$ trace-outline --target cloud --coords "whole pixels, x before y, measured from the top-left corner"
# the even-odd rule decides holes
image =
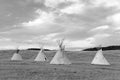
[[[118,0],[108,0],[110,1],[104,0],[91,0],[94,5],[97,6],[112,7],[114,7],[118,9],[120,8],[120,1]]]
[[[102,26],[96,27],[90,30],[90,31],[94,32],[95,31],[103,31],[109,29],[109,26],[107,25]]]
[[[108,17],[107,16],[107,21],[113,24],[113,26],[119,26],[120,24],[119,20],[120,22],[120,13],[118,13],[120,12],[116,13]]]
[[[103,34],[98,34],[94,35],[94,38],[98,39],[101,38],[105,38],[110,36],[110,34],[105,34],[107,33]]]
[[[119,36],[120,34],[119,35],[120,29],[120,25],[119,27],[120,23],[119,24],[120,20],[120,13],[118,12],[110,16],[108,16],[106,20],[107,20],[110,25],[111,31],[111,32],[116,33],[118,33]]]
[[[33,20],[26,22],[25,21],[22,25],[22,28],[15,32],[14,33],[18,32],[18,34],[20,34],[22,30],[22,34],[31,35],[32,38],[34,38],[34,36],[38,36],[39,37],[35,39],[37,40],[41,40],[40,39],[44,40],[48,40],[48,38],[51,42],[56,39],[63,37],[65,37],[72,42],[72,41],[80,41],[80,43],[84,43],[87,47],[87,43],[88,45],[92,45],[85,39],[91,36],[94,37],[91,39],[100,40],[98,39],[100,36],[100,39],[106,38],[109,36],[107,35],[109,32],[105,33],[104,30],[105,30],[109,28],[110,27],[106,25],[107,23],[105,21],[106,17],[110,15],[113,11],[109,8],[100,7],[96,7],[94,8],[86,8],[84,12],[84,14],[78,14],[82,12],[79,12],[79,10],[77,14],[74,10],[74,13],[68,13],[64,14],[64,12],[54,11],[47,12],[40,9],[39,9],[35,11],[37,15]],[[91,33],[87,32],[91,30],[97,32],[98,30],[104,31],[101,35],[98,33],[95,35]],[[72,6],[72,5],[71,5],[64,8],[60,10],[62,10]],[[52,35],[52,39],[49,34],[57,34],[53,36]],[[30,41],[32,42],[31,38],[29,41],[29,39],[27,40],[28,42]],[[96,26],[100,26],[98,27],[96,29]],[[85,40],[86,41],[81,41],[81,40]],[[73,5],[77,5],[75,4],[77,3],[73,4]],[[80,2],[79,4],[77,4],[79,6]],[[45,38],[42,37],[45,36]],[[101,26],[104,25],[106,26]],[[97,14],[96,12],[97,10]],[[47,44],[49,44],[50,42]],[[75,43],[77,42],[73,42]],[[102,13],[104,14],[101,14]]]
[[[31,46],[32,45],[24,45],[26,44],[33,44],[39,42],[47,42],[46,45],[50,47],[56,47],[56,40],[64,37],[67,39],[69,46],[73,46],[77,48],[82,47],[95,46],[93,45],[99,44],[101,43],[106,45],[114,42],[115,43],[112,38],[116,38],[114,39],[119,40],[118,38],[120,29],[119,24],[120,19],[118,18],[120,17],[119,10],[119,1],[117,0],[112,0],[108,1],[104,0],[58,0],[26,0],[22,2],[20,0],[17,2],[11,2],[6,4],[8,4],[5,8],[9,11],[1,10],[2,14],[6,14],[6,17],[2,16],[0,18],[2,22],[0,24],[2,25],[0,29],[1,29],[0,37],[1,36],[2,36],[6,38],[11,39],[11,41],[7,41],[14,45],[16,44],[12,42],[20,43],[21,42],[26,43],[23,45],[27,46]],[[7,28],[2,27],[3,25]],[[22,3],[25,2],[25,4]],[[7,6],[9,5],[10,7]]]
[[[57,16],[60,16],[58,15],[56,15],[54,12],[49,12],[51,13],[40,10],[35,11],[39,14],[38,15],[34,20],[27,22],[22,23],[22,25],[21,25],[24,29],[28,29],[30,31],[34,33],[39,33],[37,34],[42,35],[52,33],[56,33],[64,30],[63,26],[60,24],[54,22],[56,21],[54,21],[56,17]]]
[[[106,45],[106,41],[110,42],[108,41],[110,36],[111,36],[111,34],[104,33],[100,34],[97,34],[91,37],[88,38],[92,40],[91,42],[96,45],[100,45],[101,44],[105,46]]]
[[[69,48],[70,47],[82,48],[86,48],[93,47],[96,45],[94,44],[93,44],[86,39],[83,40],[73,41],[72,40],[69,44]]]
[[[52,13],[48,13],[40,10],[37,10],[36,13],[38,13],[38,16],[35,20],[23,23],[23,26],[27,27],[28,25],[28,29],[29,28],[33,26],[38,27],[38,25],[45,23],[51,23],[54,19],[54,17]]]
[[[46,1],[44,0],[34,0],[35,3],[44,3]]]
[[[80,4],[76,3],[78,4],[74,4],[63,9],[61,9],[62,14],[63,13],[72,14],[79,14],[83,12],[85,4],[84,6],[84,4]]]
[[[0,38],[0,41],[11,41],[11,39],[9,38]]]
[[[67,0],[56,0],[58,1],[54,0],[46,0],[45,3],[45,5],[49,7],[53,7],[53,8],[58,6],[58,4],[63,3]]]
[[[71,4],[78,4],[82,1],[78,0],[56,0],[58,1],[54,0],[46,0],[45,3],[46,6],[52,8],[59,9],[64,8],[71,5]],[[72,6],[76,7],[74,5]]]
[[[64,37],[70,40],[76,40],[83,39],[89,36],[89,35],[86,30],[87,29],[82,27],[78,27],[68,26],[70,27],[66,27],[65,31],[62,32],[55,36],[55,38],[57,38]],[[84,32],[84,36],[83,34]]]

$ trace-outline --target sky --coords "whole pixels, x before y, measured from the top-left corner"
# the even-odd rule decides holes
[[[60,39],[65,38],[64,44],[65,44],[67,48],[72,49],[78,49],[82,48],[93,47],[101,44],[103,46],[116,45],[120,45],[120,0],[0,0],[0,49],[10,49],[20,47],[18,48],[39,47],[43,45],[47,48],[54,49],[52,48],[57,48],[58,44],[55,42]]]

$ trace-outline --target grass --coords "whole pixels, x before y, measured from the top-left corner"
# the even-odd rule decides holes
[[[49,51],[45,52],[47,57],[48,57],[49,61],[47,62],[34,62],[33,60],[37,54],[39,52],[37,51],[31,51],[33,50],[28,51],[22,50],[24,51],[20,51],[20,53],[22,56],[24,60],[22,61],[10,61],[10,59],[12,56],[14,52],[15,51],[0,51],[0,80],[120,80],[120,51],[104,51],[104,55],[106,58],[111,64],[110,66],[105,66],[91,65],[90,63],[92,60],[96,52],[97,51],[86,52],[88,51],[74,52],[66,52],[67,55],[72,62],[74,64],[68,65],[53,65],[49,64],[49,62],[52,58],[54,56],[55,52],[51,52]]]

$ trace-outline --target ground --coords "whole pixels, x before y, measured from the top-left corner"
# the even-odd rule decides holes
[[[50,60],[51,60],[55,53],[54,51],[49,51],[45,52],[46,56],[48,57],[49,61],[45,62],[35,62],[33,61],[38,52],[39,51],[26,50],[20,51],[20,53],[22,56],[24,60],[22,61],[10,61],[10,59],[12,56],[14,52],[15,51],[10,50],[8,51],[0,51],[0,80],[120,80],[120,52],[119,50],[111,51],[104,51],[103,53],[106,58],[111,64],[110,66],[104,66],[92,65],[90,64],[96,52],[97,51],[86,51],[70,52],[66,52],[66,54],[71,61],[73,63],[70,65],[53,65],[49,64]]]

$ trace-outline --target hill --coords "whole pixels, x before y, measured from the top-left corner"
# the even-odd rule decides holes
[[[29,48],[26,50],[42,50],[39,48]],[[49,49],[44,49],[44,51],[52,51]]]
[[[118,44],[117,46],[115,45],[112,46],[102,47],[102,50],[105,50],[103,51],[108,50],[120,50],[120,46]],[[89,48],[82,50],[85,51],[97,51],[97,48],[99,47],[95,47],[93,48]]]

